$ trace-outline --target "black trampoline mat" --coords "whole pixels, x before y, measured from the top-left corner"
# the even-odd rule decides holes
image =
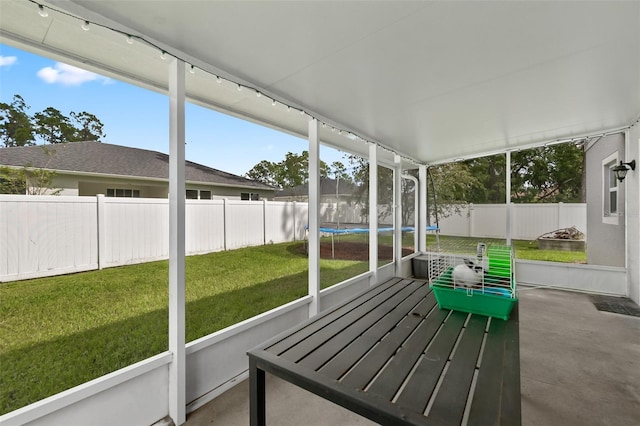
[[[594,306],[600,311],[608,312],[631,316],[640,317],[640,306],[627,297],[621,297],[598,295],[589,295],[589,297]]]

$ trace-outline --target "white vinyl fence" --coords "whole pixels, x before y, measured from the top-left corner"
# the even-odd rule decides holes
[[[543,234],[564,228],[574,226],[586,236],[587,232],[586,222],[586,203],[557,203],[553,204],[512,204],[511,229],[511,239],[533,240]],[[441,234],[445,235],[484,238],[506,238],[506,216],[507,208],[505,204],[494,204],[478,205],[470,204],[457,213],[445,218],[440,218],[439,223]]]
[[[168,199],[108,198],[103,196],[87,197],[0,195],[0,282],[48,276],[165,259],[169,256],[169,212]],[[304,240],[308,214],[308,204],[299,202],[225,200],[186,200],[186,251],[188,255],[199,254],[265,244]],[[512,239],[533,239],[543,233],[569,226],[575,226],[586,235],[586,206],[582,204],[541,204],[513,205]],[[446,235],[505,238],[505,205],[471,205],[459,214],[440,220],[441,233]],[[360,218],[360,207],[340,206],[341,223],[348,218]],[[321,205],[321,221],[335,220],[335,211],[329,206]]]
[[[24,196],[0,195],[0,282],[48,276],[165,259],[169,256],[169,212],[168,199],[109,198],[103,196],[91,197]],[[226,200],[186,200],[186,254],[192,255],[259,245],[304,239],[308,208],[306,203]]]

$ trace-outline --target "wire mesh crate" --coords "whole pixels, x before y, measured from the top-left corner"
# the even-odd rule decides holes
[[[443,253],[428,253],[429,282],[440,308],[451,309],[494,317],[507,320],[512,308],[517,301],[516,285],[513,268],[513,252],[511,246],[491,246],[488,250],[484,243],[478,243],[476,258],[457,254]]]

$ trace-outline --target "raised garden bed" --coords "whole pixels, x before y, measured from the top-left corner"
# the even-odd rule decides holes
[[[554,238],[538,238],[538,248],[541,250],[549,250],[572,251],[585,251],[585,240],[552,239]]]
[[[585,245],[584,234],[574,227],[560,229],[537,237],[538,247],[541,250],[577,251],[578,252],[585,251]]]

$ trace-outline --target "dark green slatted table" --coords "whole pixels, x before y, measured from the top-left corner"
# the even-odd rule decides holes
[[[518,305],[513,308],[509,321],[439,309],[426,281],[396,278],[362,293],[340,306],[319,315],[248,352],[250,365],[251,425],[265,425],[265,371],[279,377],[383,425],[521,425]]]

